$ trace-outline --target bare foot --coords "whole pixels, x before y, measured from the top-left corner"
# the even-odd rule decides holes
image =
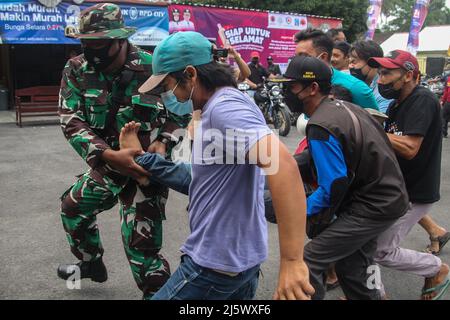
[[[431,278],[426,278],[425,281],[424,288],[425,290],[431,288],[432,288],[444,283],[446,280],[446,278],[450,271],[450,269],[448,265],[444,263],[442,263],[441,268],[438,274],[435,276]],[[436,290],[435,292],[424,294],[422,294],[422,300],[431,300],[440,293]]]
[[[439,240],[438,239],[434,240],[435,239],[431,240],[430,239],[430,243],[425,250],[425,252],[433,254],[437,254],[440,250]]]
[[[332,266],[330,266],[327,271],[327,278],[326,283],[329,284],[333,284],[338,281],[338,280],[334,265]]]
[[[121,130],[119,138],[120,149],[124,149],[128,148],[135,149],[143,149],[137,135],[140,128],[141,124],[133,121],[126,124]],[[137,179],[138,184],[142,186],[147,186],[149,183],[149,177],[142,177]]]
[[[133,149],[142,149],[142,147],[137,135],[140,128],[141,124],[133,121],[126,124],[125,125],[121,130],[121,132],[119,138],[120,149],[132,148]]]

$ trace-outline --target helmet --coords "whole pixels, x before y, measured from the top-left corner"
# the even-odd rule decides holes
[[[298,117],[296,125],[298,131],[300,135],[305,136],[306,134],[306,128],[308,121],[306,118],[306,117],[303,113]]]

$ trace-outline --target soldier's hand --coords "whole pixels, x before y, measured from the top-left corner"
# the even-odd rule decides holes
[[[103,151],[102,159],[125,176],[131,177],[136,180],[150,175],[147,171],[137,164],[134,160],[135,157],[141,155],[144,151],[137,149],[133,149],[129,148],[127,149],[123,149],[116,151],[110,149]]]
[[[156,140],[149,146],[148,151],[148,152],[153,153],[158,153],[164,157],[166,157],[166,144],[165,144],[160,141]]]

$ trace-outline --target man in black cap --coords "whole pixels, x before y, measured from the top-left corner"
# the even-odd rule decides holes
[[[408,201],[405,184],[396,157],[388,139],[382,128],[368,112],[350,103],[328,98],[331,86],[331,70],[325,63],[314,57],[296,56],[291,61],[283,78],[286,102],[292,110],[306,114],[310,119],[306,128],[306,132],[311,160],[316,171],[318,187],[307,199],[307,212],[309,219],[309,236],[313,238],[305,247],[304,258],[310,269],[310,280],[315,289],[314,299],[323,299],[325,294],[324,285],[326,270],[330,264],[336,263],[336,271],[343,290],[348,299],[380,299],[378,282],[379,275],[373,263],[377,237],[407,211]]]
[[[281,71],[279,65],[274,63],[273,61],[273,57],[272,56],[268,56],[267,60],[268,66],[267,70],[269,73],[270,74],[274,76],[274,77],[281,76]]]

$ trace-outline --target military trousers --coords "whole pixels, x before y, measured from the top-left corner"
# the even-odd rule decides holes
[[[96,219],[97,214],[110,209],[120,202],[120,218],[122,239],[126,255],[129,262],[134,279],[146,298],[150,297],[163,286],[170,276],[170,269],[167,260],[159,253],[162,243],[162,222],[165,218],[165,206],[168,195],[167,187],[154,183],[144,187],[139,186],[134,180],[123,177],[115,179],[91,169],[82,175],[78,179],[61,197],[61,215],[63,224],[72,253],[81,261],[94,261],[102,257],[104,252]]]

